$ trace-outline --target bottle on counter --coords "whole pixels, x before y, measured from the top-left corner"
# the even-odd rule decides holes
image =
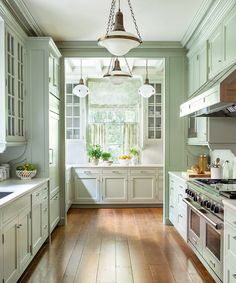
[[[223,179],[229,179],[230,177],[230,165],[228,160],[226,160],[223,166]]]
[[[207,156],[204,154],[203,154],[199,156],[199,173],[202,174],[203,174],[207,171],[208,171]]]

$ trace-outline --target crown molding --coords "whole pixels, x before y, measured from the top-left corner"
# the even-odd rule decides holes
[[[2,0],[2,2],[16,20],[17,22],[25,32],[28,36],[43,36],[44,34],[40,28],[31,14],[23,1],[24,0]]]
[[[201,5],[201,6],[187,30],[184,35],[181,41],[182,45],[185,46],[186,46],[189,41],[195,32],[201,22],[209,11],[212,6],[216,1],[217,0],[204,0]]]
[[[220,24],[221,24],[225,17],[235,5],[236,4],[235,0],[213,0],[212,4],[209,8],[206,14],[203,18],[199,23],[195,30],[184,45],[187,49],[191,48],[195,45],[200,45],[203,41],[208,39],[209,37]]]

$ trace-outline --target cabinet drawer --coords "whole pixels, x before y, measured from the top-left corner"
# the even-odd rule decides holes
[[[230,283],[236,283],[236,263],[235,265],[236,260],[236,256],[235,256],[232,254],[230,252],[226,258],[225,269],[225,274],[224,278],[225,282]]]
[[[32,204],[34,204],[39,201],[39,202],[48,195],[48,189],[47,185],[43,185],[45,186],[42,186],[36,190],[32,193]]]
[[[94,175],[98,175],[100,174],[100,170],[98,169],[82,168],[77,168],[79,169],[75,169],[75,172],[77,176],[82,177],[88,177]]]
[[[235,258],[236,256],[236,229],[235,229],[230,226],[226,224],[225,227],[225,235],[226,245],[225,249],[226,253],[230,252],[234,254]]]
[[[126,175],[128,174],[128,170],[126,169],[121,169],[117,168],[119,169],[113,168],[115,169],[103,169],[102,171],[103,175]]]
[[[131,169],[130,173],[132,173],[130,174],[134,176],[147,175],[154,175],[155,177],[156,173],[156,170],[154,169]]]
[[[6,222],[13,218],[17,215],[18,215],[20,211],[28,207],[30,207],[30,195],[28,195],[23,197],[9,204],[8,206],[4,207],[2,211],[3,215],[3,222]]]
[[[225,210],[225,220],[235,228],[236,228],[236,214],[235,210],[229,209],[228,206]]]

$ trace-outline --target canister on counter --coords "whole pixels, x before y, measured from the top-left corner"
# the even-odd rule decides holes
[[[200,170],[199,170],[200,172],[198,173],[203,174],[207,171],[208,171],[208,169],[207,156],[203,154],[199,156],[199,166]]]

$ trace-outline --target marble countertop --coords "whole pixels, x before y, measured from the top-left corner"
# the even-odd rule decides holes
[[[128,165],[117,164],[107,165],[101,164],[97,165],[87,164],[67,164],[66,167],[68,169],[73,167],[88,168],[122,168],[143,168],[147,167],[152,168],[163,167],[163,164],[146,164]]]
[[[224,206],[227,206],[232,209],[236,210],[236,200],[234,199],[224,199],[223,202]]]
[[[14,192],[5,197],[0,199],[0,208],[9,203],[24,195],[28,193],[32,190],[43,184],[49,180],[50,179],[44,178],[34,178],[30,180],[10,179],[0,182],[0,192]]]
[[[171,176],[172,175],[179,178],[179,179],[187,181],[191,179],[192,179],[194,178],[189,178],[186,173],[187,172],[175,171],[170,171],[168,172]]]

